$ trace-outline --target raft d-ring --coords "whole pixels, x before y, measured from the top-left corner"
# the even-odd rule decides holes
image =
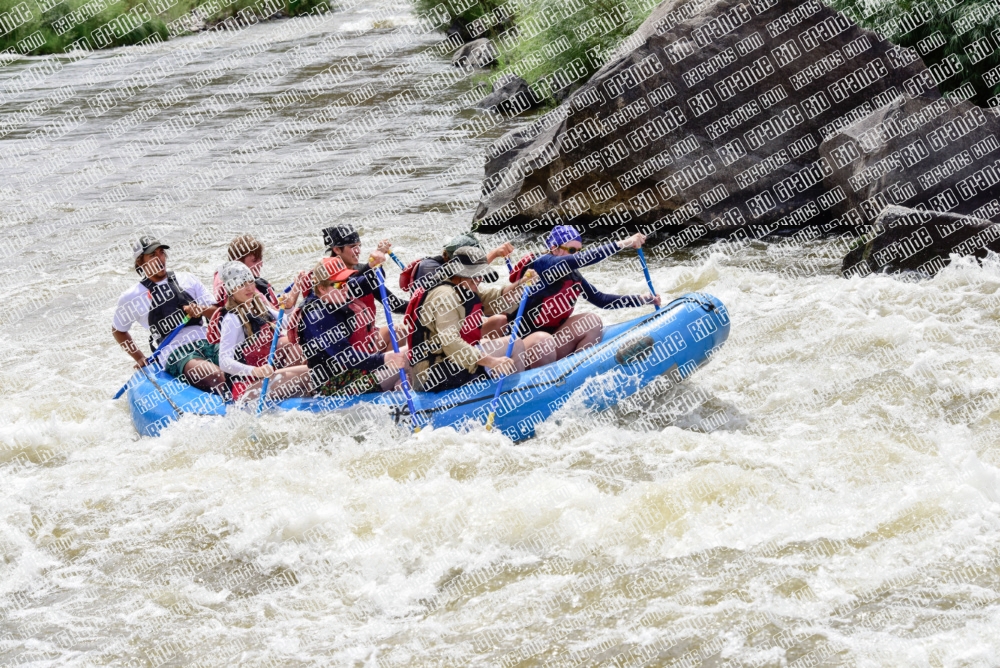
[[[693,293],[697,295],[697,297],[691,299],[697,303],[707,312],[711,312],[716,309],[715,305],[710,299],[705,297],[700,293]]]

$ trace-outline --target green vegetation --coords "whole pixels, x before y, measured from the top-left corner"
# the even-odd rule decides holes
[[[448,0],[445,4],[455,24],[462,26],[464,38],[490,37],[499,51],[498,68],[491,79],[514,73],[526,80],[538,94],[553,106],[570,91],[573,83],[585,80],[602,65],[607,53],[635,31],[661,0],[476,0]],[[418,10],[427,11],[440,4],[440,0],[415,0]]]
[[[570,81],[585,80],[602,65],[608,53],[632,34],[658,4],[660,0],[443,0],[456,26],[461,26],[464,38],[490,37],[500,52],[498,69],[491,75],[493,79],[511,73],[519,75],[553,106],[572,88]],[[989,87],[983,81],[982,74],[1000,63],[1000,20],[992,0],[894,0],[875,4],[868,0],[824,0],[833,7],[847,13],[864,27],[875,31],[902,46],[913,48],[929,67],[947,59],[961,62],[963,71],[939,84],[942,91],[952,91],[967,83],[975,88],[974,102],[985,106],[990,98],[1000,93],[1000,80]],[[428,11],[441,4],[442,0],[414,0],[419,11]]]
[[[146,41],[158,41],[208,25],[214,25],[230,19],[236,27],[279,12],[291,16],[327,6],[324,0],[0,0],[0,52],[24,55],[36,55],[66,52],[78,48],[95,49],[136,44]]]
[[[989,0],[927,0],[920,2],[909,0],[894,0],[871,8],[862,0],[827,0],[831,6],[847,14],[860,25],[881,35],[899,45],[913,49],[929,68],[947,60],[961,62],[962,71],[941,82],[938,88],[943,92],[954,91],[964,86],[976,89],[971,101],[982,106],[989,106],[989,99],[1000,94],[1000,81],[991,79],[992,86],[984,82],[983,74],[1000,64],[1000,13],[997,5]]]

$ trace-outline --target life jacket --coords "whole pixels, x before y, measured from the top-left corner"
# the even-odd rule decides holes
[[[294,312],[296,319],[295,323],[291,324],[288,333],[291,340],[293,332],[294,334],[295,342],[302,344],[307,364],[310,369],[319,367],[326,368],[330,358],[323,345],[317,345],[307,341],[305,336],[307,319],[312,320],[317,318],[316,313],[310,317],[306,315],[318,309],[323,310],[333,307],[322,302],[314,293],[310,293]],[[340,340],[341,334],[335,331],[327,331],[321,336],[330,336]]]
[[[167,272],[166,283],[158,285],[148,278],[144,278],[139,282],[147,289],[150,300],[150,306],[148,314],[148,322],[150,333],[149,341],[151,349],[155,349],[159,344],[161,340],[181,324],[186,316],[183,306],[196,303],[195,299],[180,286],[173,272]],[[201,324],[201,319],[189,319],[185,326],[197,326]]]
[[[375,299],[373,294],[369,294],[362,297],[351,300],[345,306],[352,312],[352,316],[354,328],[349,338],[350,345],[358,350],[370,354],[379,352],[379,343],[381,339],[375,323],[376,318]]]
[[[528,253],[517,262],[509,273],[509,280],[511,283],[515,283],[521,279],[525,270],[529,267],[536,257],[534,253]]]
[[[559,329],[572,314],[576,303],[583,291],[581,282],[575,276],[576,272],[572,272],[565,277],[532,293],[529,297],[525,309],[525,315],[532,329],[546,328]],[[519,280],[526,269],[532,266],[535,258],[532,254],[519,261],[511,275],[517,277],[510,280]]]
[[[266,279],[258,277],[254,281],[257,290],[271,306],[278,308],[278,303],[277,297],[271,285]],[[228,294],[217,272],[216,272],[213,278],[213,296],[215,297],[217,306],[223,307],[228,299]]]
[[[252,336],[246,339],[236,350],[236,358],[239,362],[252,366],[261,366],[266,363],[276,324],[271,318],[262,318],[251,315],[248,319],[252,332]],[[206,337],[209,343],[216,344],[221,343],[221,323],[227,312],[227,308],[221,307],[214,313],[208,325]]]
[[[428,286],[420,286],[419,281],[424,277],[431,274],[443,265],[445,261],[442,255],[415,260],[405,267],[399,277],[399,285],[401,289],[408,292],[414,289]]]
[[[419,310],[429,292],[442,284],[440,284],[429,289],[418,288],[408,304],[404,320],[407,330],[406,343],[411,364],[416,364],[430,356],[443,357],[443,352],[440,348],[436,351],[425,350],[424,342],[430,340],[431,336],[429,328],[421,322]],[[466,295],[467,291],[457,286],[452,286],[459,295],[467,298],[462,301],[464,317],[459,333],[461,338],[468,343],[474,345],[481,340],[484,316],[481,299],[478,294],[473,293]]]

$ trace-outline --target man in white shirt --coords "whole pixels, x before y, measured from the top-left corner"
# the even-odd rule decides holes
[[[170,247],[151,237],[143,236],[133,246],[135,270],[141,278],[139,283],[120,296],[114,315],[112,335],[116,341],[136,362],[136,368],[147,365],[148,360],[129,334],[130,327],[137,322],[150,332],[150,348],[153,349],[178,326],[184,327],[163,349],[158,357],[167,373],[185,380],[199,389],[226,394],[225,377],[218,365],[218,346],[208,343],[202,318],[211,316],[217,310],[211,295],[193,275],[186,273],[175,274],[166,270],[166,251]]]

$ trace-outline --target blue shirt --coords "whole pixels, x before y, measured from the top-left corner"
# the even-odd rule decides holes
[[[612,309],[642,306],[646,303],[640,295],[619,295],[600,292],[579,273],[580,268],[595,264],[617,253],[620,249],[617,243],[609,243],[569,255],[556,257],[550,253],[539,256],[530,263],[530,267],[536,271],[541,279],[529,298],[527,311],[540,304],[544,298],[553,295],[567,278],[579,283],[583,296],[594,305],[603,309]]]

